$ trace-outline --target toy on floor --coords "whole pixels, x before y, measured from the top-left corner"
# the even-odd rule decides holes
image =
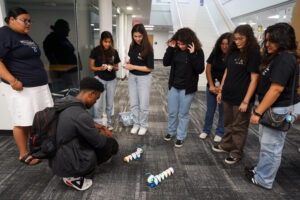
[[[124,156],[124,160],[123,158],[124,162],[128,162],[127,163],[135,159],[137,159],[142,158],[143,154],[143,148],[140,144],[139,146],[138,144],[136,152],[133,153],[125,157]]]
[[[155,176],[150,173],[146,173],[146,175],[150,175],[147,179],[147,183],[151,188],[152,186],[152,188],[157,186],[162,181],[166,178],[172,175],[173,173],[174,175],[174,169],[171,167],[161,173],[157,175],[155,175]]]

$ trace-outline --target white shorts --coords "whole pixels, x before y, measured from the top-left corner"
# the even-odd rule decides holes
[[[47,107],[53,107],[53,100],[48,85],[46,85],[35,87],[24,87],[22,91],[17,91],[12,89],[11,86],[5,83],[1,82],[0,85],[0,91],[4,94],[7,104],[8,109],[11,115],[13,126],[32,126],[32,124],[35,113]]]

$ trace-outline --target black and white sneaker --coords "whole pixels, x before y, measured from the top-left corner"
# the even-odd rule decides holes
[[[256,173],[254,169],[256,167],[254,166],[250,167],[245,167],[244,169],[246,173],[249,173],[254,175]]]
[[[176,140],[175,144],[176,145],[174,146],[179,148],[183,146],[183,140]]]
[[[254,177],[254,174],[247,172],[245,174],[247,180],[251,183],[264,189],[270,190],[272,188],[268,188],[264,187],[257,182]]]
[[[225,159],[225,163],[230,164],[234,164],[241,160],[241,158],[237,158],[230,156]]]
[[[226,151],[225,150],[221,148],[220,144],[217,145],[213,145],[212,148],[213,151],[221,153],[219,152],[228,152]]]
[[[92,186],[92,179],[87,179],[83,177],[64,177],[63,180],[63,182],[67,185],[76,189],[82,191],[86,190]]]
[[[169,134],[167,134],[164,138],[165,141],[170,141],[172,138],[173,137]]]

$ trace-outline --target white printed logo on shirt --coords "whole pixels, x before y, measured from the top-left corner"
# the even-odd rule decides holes
[[[27,46],[33,49],[35,53],[36,52],[38,51],[38,46],[32,41],[28,40],[22,40],[19,42],[25,46]]]
[[[137,58],[140,60],[143,60],[142,56],[141,58],[141,53],[139,53]]]

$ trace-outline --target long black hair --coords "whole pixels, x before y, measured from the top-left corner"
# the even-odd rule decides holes
[[[13,17],[15,20],[19,15],[24,14],[28,14],[28,13],[25,9],[18,7],[14,7],[9,10],[7,15],[4,20],[6,23],[7,24],[9,24],[10,17]]]
[[[246,43],[241,52],[241,54],[240,58],[243,62],[246,65],[248,61],[248,57],[250,53],[254,50],[259,50],[260,48],[256,38],[255,38],[253,30],[250,25],[246,24],[245,25],[241,25],[235,28],[233,35],[237,33],[246,37]],[[225,61],[227,61],[232,52],[239,50],[236,45],[233,39],[230,43],[228,51],[225,57]]]
[[[287,23],[277,23],[267,28],[264,33],[263,50],[262,63],[260,67],[260,71],[264,71],[270,64],[275,57],[279,54],[285,51],[290,53],[294,55],[298,58],[300,57],[297,53],[297,44],[295,34],[295,32],[292,26]],[[276,52],[272,54],[267,53],[266,42],[266,37],[267,33],[269,36],[269,42],[270,42],[274,43],[277,47],[278,48]]]
[[[97,55],[98,57],[101,61],[103,63],[110,62],[106,64],[113,64],[113,62],[112,58],[114,55],[115,51],[114,46],[114,42],[112,34],[108,31],[104,31],[101,33],[100,40],[100,44],[96,48]],[[107,50],[105,50],[103,46],[102,41],[106,39],[111,39],[111,47]]]
[[[143,24],[137,24],[133,26],[131,33],[132,38],[132,42],[131,42],[129,51],[132,51],[134,46],[137,43],[134,41],[133,34],[136,32],[138,32],[143,35],[143,38],[141,44],[141,57],[144,59],[146,59],[149,52],[153,52],[153,48],[149,41],[147,32],[146,31]]]
[[[223,40],[226,39],[228,40],[228,43],[229,45],[232,39],[232,33],[228,32],[224,33],[217,39],[217,40],[214,47],[213,52],[214,56],[217,57],[222,56],[224,54],[221,49],[221,45]]]
[[[182,28],[178,30],[177,31],[172,37],[170,40],[179,41],[187,45],[194,43],[195,49],[196,50],[200,50],[202,46],[201,43],[197,37],[195,32],[189,28]]]

